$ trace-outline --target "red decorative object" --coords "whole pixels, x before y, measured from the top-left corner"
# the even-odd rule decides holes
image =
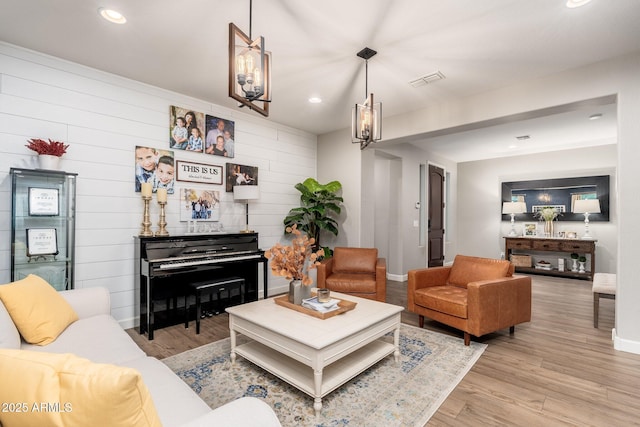
[[[67,149],[70,146],[63,143],[49,139],[48,142],[41,139],[31,139],[26,146],[27,148],[36,152],[41,155],[50,155],[60,157],[65,154]]]

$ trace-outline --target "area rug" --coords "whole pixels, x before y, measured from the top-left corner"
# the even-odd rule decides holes
[[[189,385],[212,409],[243,396],[254,396],[262,399],[272,407],[283,426],[315,426],[319,427],[358,426],[408,426],[423,427],[432,415],[478,359],[486,348],[486,344],[472,342],[470,346],[464,346],[462,339],[402,324],[400,334],[401,359],[397,364],[391,355],[323,398],[323,407],[320,417],[315,417],[312,398],[269,373],[238,356],[235,365],[231,365],[229,354],[230,350],[230,338],[219,341],[164,359],[164,363]],[[391,334],[383,338],[392,342]],[[239,335],[238,344],[242,342],[243,337]]]

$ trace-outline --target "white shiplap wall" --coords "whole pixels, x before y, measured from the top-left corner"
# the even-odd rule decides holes
[[[142,216],[142,203],[138,193],[134,193],[134,146],[139,145],[168,148],[169,106],[175,105],[236,121],[236,154],[230,162],[259,167],[260,199],[249,204],[250,226],[260,234],[260,247],[266,249],[282,238],[282,221],[289,209],[299,205],[299,194],[293,185],[316,175],[316,136],[266,120],[257,115],[230,109],[0,42],[0,283],[10,282],[11,210],[10,177],[8,173],[11,167],[36,168],[36,156],[24,146],[29,138],[50,138],[71,144],[68,153],[62,158],[61,169],[77,173],[76,266],[76,288],[106,286],[111,292],[112,314],[125,327],[131,327],[137,320],[138,289],[134,289],[133,237],[139,233]],[[184,186],[221,191],[221,221],[228,232],[245,228],[244,204],[234,203],[232,193],[226,193],[223,186],[175,182],[178,189]],[[169,199],[167,210],[168,231],[174,236],[186,232],[186,223],[179,222],[177,190]],[[226,158],[175,150],[176,159],[225,166]],[[286,290],[286,284],[283,279],[269,276],[269,294]],[[152,202],[152,228],[157,229],[158,206]]]

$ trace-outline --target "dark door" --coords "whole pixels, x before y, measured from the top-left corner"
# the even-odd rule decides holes
[[[428,267],[442,266],[444,261],[444,186],[444,170],[433,165],[429,165],[429,171],[428,186],[429,190],[428,207]]]

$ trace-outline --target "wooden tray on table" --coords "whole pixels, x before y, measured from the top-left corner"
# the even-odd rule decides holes
[[[288,302],[288,295],[279,296],[274,298],[275,303],[282,306],[323,320],[346,312],[352,310],[356,307],[357,303],[346,300],[339,300],[338,305],[339,308],[335,310],[327,312],[321,312]]]

